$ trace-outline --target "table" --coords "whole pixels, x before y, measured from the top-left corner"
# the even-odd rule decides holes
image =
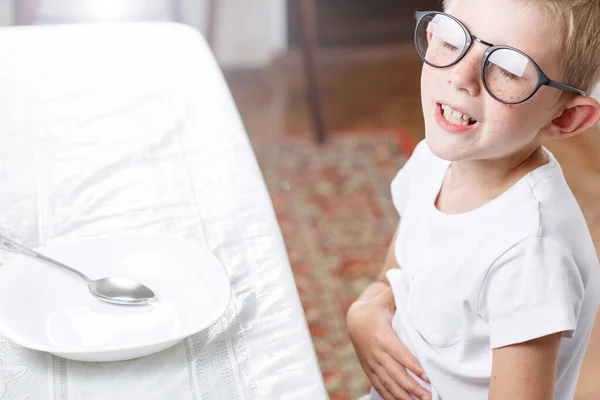
[[[203,243],[212,248],[230,277],[234,297],[224,317],[210,328],[159,354],[127,362],[98,364],[74,362],[20,347],[0,336],[0,399],[228,399],[327,399],[326,392],[272,205],[243,125],[220,70],[203,38],[194,29],[174,23],[147,23],[13,27],[0,29],[0,231],[31,247],[72,239],[115,234],[151,234],[174,235]]]

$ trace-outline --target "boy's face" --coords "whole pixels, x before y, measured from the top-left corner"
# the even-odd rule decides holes
[[[518,154],[531,152],[542,143],[545,129],[560,110],[558,98],[562,92],[543,85],[532,98],[521,104],[509,105],[498,102],[485,91],[481,78],[481,66],[483,54],[488,47],[475,41],[470,50],[459,63],[450,67],[438,69],[424,64],[421,82],[421,95],[424,114],[427,143],[433,152],[440,157],[450,161],[499,159]],[[559,33],[554,25],[547,22],[544,11],[516,0],[453,0],[446,11],[461,21],[474,36],[495,45],[507,45],[518,49],[530,56],[551,79],[560,80],[559,71],[560,50],[557,44],[552,44],[551,38]],[[477,122],[467,128],[452,129],[443,116],[442,106],[462,111]]]

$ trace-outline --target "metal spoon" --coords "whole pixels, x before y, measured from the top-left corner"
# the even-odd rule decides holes
[[[109,277],[96,280],[92,280],[82,273],[66,265],[34,251],[11,240],[1,235],[0,236],[0,248],[10,252],[23,255],[56,267],[65,269],[77,275],[86,281],[92,295],[104,301],[115,304],[124,305],[137,305],[144,304],[150,301],[154,298],[154,294],[152,290],[145,286],[130,279],[117,277]]]

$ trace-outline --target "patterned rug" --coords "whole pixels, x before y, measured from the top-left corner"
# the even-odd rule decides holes
[[[401,132],[379,132],[331,136],[327,144],[320,148],[308,139],[253,140],[253,145],[271,196],[285,241],[296,282],[329,394],[332,400],[354,400],[367,393],[369,386],[352,346],[345,327],[345,315],[349,306],[381,269],[398,218],[390,198],[389,183],[406,160],[407,142]]]

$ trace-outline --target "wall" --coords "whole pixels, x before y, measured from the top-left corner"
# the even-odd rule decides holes
[[[10,0],[0,0],[0,26],[6,26],[11,24],[12,22],[12,17],[13,13],[12,8],[12,1]]]
[[[600,101],[600,86],[597,86],[595,90],[592,92],[591,96],[595,98],[596,100]]]
[[[286,1],[282,0],[219,0],[219,12],[217,16],[217,27],[215,35],[216,55],[221,65],[239,67],[259,67],[268,64],[274,56],[285,51],[287,47],[287,16]],[[206,0],[183,0],[182,6],[184,22],[203,30],[206,18]]]
[[[286,0],[219,0],[219,9],[215,39],[216,45],[215,54],[220,64],[225,67],[259,67],[267,65],[273,57],[287,49],[287,19]],[[38,0],[38,22],[56,22],[61,20],[72,20],[85,21],[93,19],[119,19],[119,14],[136,19],[160,19],[161,15],[169,19],[169,2],[178,0]],[[183,22],[204,31],[205,26],[207,0],[179,0],[181,4]],[[17,1],[21,5],[33,0],[0,0],[0,27],[14,23],[13,6]]]

